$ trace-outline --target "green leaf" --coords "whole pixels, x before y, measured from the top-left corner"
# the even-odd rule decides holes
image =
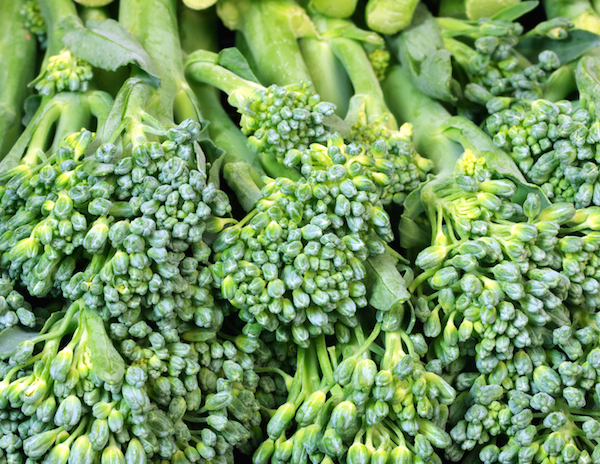
[[[39,332],[35,331],[27,330],[20,326],[13,326],[5,329],[0,332],[0,359],[7,359],[14,351],[17,345],[22,342],[28,340],[33,340],[38,336]]]
[[[581,59],[578,64],[575,73],[576,82],[582,99],[585,99],[587,104],[592,103],[596,108],[600,108],[600,82],[599,78],[600,74],[600,64],[597,59],[590,56],[586,56]]]
[[[87,28],[74,28],[71,24],[70,31],[66,33],[62,40],[65,45],[75,56],[88,62],[95,67],[111,71],[115,70],[123,66],[134,65],[145,71],[148,77],[148,83],[156,87],[160,86],[160,81],[156,73],[154,64],[144,49],[134,36],[116,21],[109,19],[103,21],[91,20],[87,22]]]
[[[40,332],[40,334],[44,334],[50,331],[50,330],[56,322],[59,322],[64,316],[66,312],[67,311],[59,311],[51,314],[51,315],[45,322]]]
[[[233,72],[237,75],[247,80],[260,84],[258,79],[252,71],[244,55],[235,47],[229,47],[231,48],[226,48],[220,51],[218,55],[218,64]]]
[[[545,50],[555,51],[562,65],[579,58],[586,52],[596,47],[600,46],[600,36],[588,31],[576,29],[569,30],[567,38],[560,40],[553,39],[546,36],[533,36],[522,39],[516,46],[517,50],[532,62],[537,62],[540,51]]]
[[[414,85],[421,91],[432,98],[448,102],[457,102],[457,89],[452,73],[451,53],[444,48],[440,26],[424,5],[419,5],[416,10],[411,25],[404,30],[399,36],[391,39],[391,45],[406,71],[408,72]]]
[[[221,170],[223,165],[224,159],[224,155],[225,151],[219,148],[213,143],[206,139],[203,143],[210,143],[210,146],[215,150],[215,154],[220,153],[217,157],[212,159],[216,159],[215,160],[210,167],[208,174],[208,183],[213,183],[216,188],[220,188],[220,180]]]
[[[94,371],[101,380],[110,384],[117,384],[122,381],[125,373],[125,365],[123,360],[113,345],[106,332],[103,320],[95,311],[88,308],[83,309],[84,322],[88,336],[88,345],[90,349],[90,360]]]
[[[492,16],[491,20],[498,20],[513,21],[534,10],[538,5],[540,1],[524,1],[517,4],[504,9],[498,12]]]
[[[369,305],[376,309],[383,311],[388,311],[397,306],[407,301],[410,297],[407,287],[403,277],[398,270],[396,266],[397,260],[387,253],[367,259],[364,264],[367,271],[367,275],[365,281],[368,291]]]

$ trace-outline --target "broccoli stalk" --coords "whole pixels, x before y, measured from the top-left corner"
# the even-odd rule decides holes
[[[17,1],[3,3],[0,16],[2,36],[0,36],[0,60],[3,64],[0,74],[0,121],[0,160],[8,152],[22,131],[21,122],[23,104],[27,93],[27,84],[33,76],[34,70],[36,43],[23,27],[20,20],[21,10],[25,2]]]
[[[224,24],[230,29],[242,32],[252,54],[253,60],[256,64],[260,80],[266,84],[284,85],[306,83],[310,82],[310,74],[302,58],[297,41],[299,37],[313,37],[317,35],[313,25],[304,9],[291,0],[270,0],[258,2],[250,0],[228,0],[217,3],[217,11]]]
[[[363,44],[380,48],[384,45],[383,39],[375,33],[361,30],[355,26],[350,21],[339,19],[334,19],[319,15],[312,18],[320,34],[328,44],[330,49],[337,58],[345,70],[352,84],[354,96],[363,99],[362,106],[368,123],[378,120],[381,125],[391,130],[397,130],[397,123],[387,109],[379,83],[379,79],[375,73]],[[328,81],[333,82],[336,74],[328,76]],[[304,39],[304,41],[309,43],[318,39]],[[357,115],[350,115],[350,119],[359,117]],[[320,88],[316,87],[317,92],[321,93]]]
[[[452,17],[462,19],[477,20],[481,18],[491,18],[497,13],[508,7],[518,4],[520,0],[496,0],[492,1],[480,0],[442,0],[439,10],[438,15],[444,17]]]
[[[450,445],[450,438],[444,430],[449,404],[453,402],[455,391],[440,376],[428,370],[420,361],[424,341],[420,335],[408,335],[403,329],[390,327],[382,333],[382,324],[377,324],[366,338],[360,325],[339,332],[335,346],[327,347],[325,337],[319,337],[307,348],[298,352],[298,368],[293,379],[287,379],[289,395],[286,402],[274,411],[269,411],[271,417],[267,425],[268,437],[255,452],[253,460],[254,464],[264,464],[271,458],[286,461],[290,459],[304,460],[318,453],[325,453],[325,462],[337,462],[345,457],[348,462],[362,462],[401,459],[439,459],[434,448],[444,448]]]
[[[544,1],[543,3],[546,14],[549,18],[565,17],[571,19],[576,28],[581,29],[600,34],[600,18],[589,0],[559,0],[555,1]]]
[[[25,130],[10,150],[2,164],[5,181],[12,173],[11,169],[19,163],[38,170],[43,164],[43,160],[57,151],[66,135],[75,133],[85,127],[89,127],[93,116],[97,121],[97,125],[101,125],[106,117],[112,101],[109,95],[103,92],[93,91],[86,92],[87,82],[91,77],[91,66],[76,59],[67,51],[61,54],[63,33],[61,24],[80,24],[80,20],[71,1],[63,0],[41,1],[41,7],[46,19],[49,40],[42,72],[36,80],[36,87],[43,96],[39,101],[39,106],[29,121]],[[73,92],[62,92],[69,89]]]
[[[357,5],[357,0],[310,0],[309,6],[320,13],[333,18],[348,18],[354,13]]]
[[[319,38],[307,37],[303,37],[299,42],[302,55],[310,73],[311,80],[316,90],[324,101],[332,102],[336,106],[335,113],[341,117],[345,117],[348,110],[350,99],[352,95],[352,88],[350,80],[347,73],[339,59],[334,54],[328,41]]]

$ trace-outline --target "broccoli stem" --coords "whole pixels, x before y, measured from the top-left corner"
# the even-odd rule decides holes
[[[419,1],[417,0],[369,0],[367,4],[365,14],[368,27],[373,30],[383,34],[394,34],[405,28],[411,23],[414,12]]]
[[[225,150],[223,165],[223,174],[228,184],[235,192],[238,200],[245,211],[251,211],[258,200],[262,197],[261,190],[264,185],[263,177],[266,175],[258,159],[247,146],[247,139],[229,117],[219,102],[218,97],[207,85],[198,85],[193,89],[198,97],[203,114],[210,122],[208,129],[211,138],[219,148]]]
[[[222,168],[224,176],[228,184],[235,192],[238,200],[245,211],[251,211],[258,200],[262,197],[261,190],[265,184],[264,179],[267,175],[275,177],[285,177],[296,179],[300,176],[296,170],[286,168],[274,160],[269,160],[266,154],[262,154],[262,161],[248,146],[248,141],[237,126],[230,118],[221,104],[219,98],[213,87],[202,84],[192,84],[192,88],[198,98],[203,115],[209,120],[208,133],[217,146],[225,151]],[[210,16],[205,12],[187,10],[181,17],[181,28],[187,32],[182,37],[182,46],[184,50],[204,50],[204,46],[210,46],[212,34],[210,28],[194,29],[194,25],[206,23],[206,19],[198,18]],[[219,66],[215,66],[219,71],[224,70],[229,77],[233,76],[234,80],[242,79]],[[253,83],[242,80],[246,84],[254,91]]]
[[[0,160],[5,156],[22,131],[21,120],[23,103],[27,95],[27,85],[32,79],[34,75],[36,44],[35,36],[31,36],[22,26],[21,11],[24,1],[15,0],[0,3],[0,63],[3,63],[0,67]]]
[[[420,92],[412,83],[407,73],[399,66],[395,66],[390,69],[387,77],[382,84],[383,90],[388,106],[397,119],[403,122],[410,122],[413,126],[415,144],[419,153],[434,162],[434,172],[439,173],[450,173],[454,171],[455,164],[464,151],[459,144],[452,141],[438,131],[439,127],[451,117],[450,113],[440,104]]]
[[[172,124],[174,119],[174,105],[177,94],[185,82],[182,55],[177,25],[176,4],[174,0],[127,0],[120,2],[119,15],[119,22],[137,38],[154,62],[161,64],[156,68],[161,81],[159,89],[151,96],[146,108],[149,113],[156,117],[163,123]]]
[[[384,114],[389,112],[384,99],[381,87],[365,51],[361,44],[354,40],[340,37],[336,38],[330,40],[332,50],[342,63],[351,80],[355,95],[363,95],[367,96],[366,103],[366,113],[368,118],[376,118]],[[386,125],[391,129],[396,130],[398,126],[391,114]]]
[[[65,48],[62,40],[67,30],[67,23],[70,27],[77,26],[84,27],[78,15],[74,3],[70,0],[39,0],[40,8],[47,27],[48,43],[46,52],[41,69],[44,69],[50,57],[59,54]]]
[[[266,85],[274,84],[281,85],[287,85],[310,80],[310,74],[304,61],[297,40],[298,35],[293,23],[310,22],[300,6],[290,0],[264,0],[260,1],[246,0],[236,0],[231,2],[225,2],[218,11],[222,19],[229,28],[240,30],[243,34],[259,71],[261,80]],[[229,10],[237,10],[229,19]]]
[[[465,4],[465,0],[441,0],[439,5],[438,16],[443,17],[449,17],[461,19],[467,19],[466,15]]]
[[[311,80],[317,92],[324,101],[333,102],[336,106],[335,112],[339,117],[344,117],[348,111],[349,101],[352,95],[352,90],[349,78],[342,64],[332,51],[329,42],[320,39],[316,39],[307,37],[300,40],[300,46],[302,54],[310,72]]]
[[[472,20],[476,20],[483,17],[490,18],[500,11],[516,4],[521,0],[442,0],[440,4],[439,16],[448,16]]]
[[[600,35],[600,18],[592,6],[589,0],[544,0],[543,5],[548,18],[566,17],[572,20],[576,28],[586,30]]]
[[[229,97],[228,102],[233,106],[237,108],[242,107],[244,103],[255,91],[265,89],[261,85],[244,79],[225,68],[207,60],[203,60],[204,56],[209,57],[214,56],[214,53],[198,51],[189,56],[192,58],[200,57],[203,59],[191,61],[186,70],[189,76],[193,79],[213,86],[226,93]]]

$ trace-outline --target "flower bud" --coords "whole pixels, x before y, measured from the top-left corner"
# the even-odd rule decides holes
[[[267,434],[271,439],[276,440],[285,430],[287,426],[294,416],[295,412],[295,408],[294,404],[288,402],[280,406],[272,417],[269,421],[267,425]]]

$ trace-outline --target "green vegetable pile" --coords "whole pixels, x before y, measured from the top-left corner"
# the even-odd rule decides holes
[[[367,0],[17,0],[0,2],[0,464],[233,464],[441,464],[455,462],[494,464],[600,464],[600,2],[589,0]]]

